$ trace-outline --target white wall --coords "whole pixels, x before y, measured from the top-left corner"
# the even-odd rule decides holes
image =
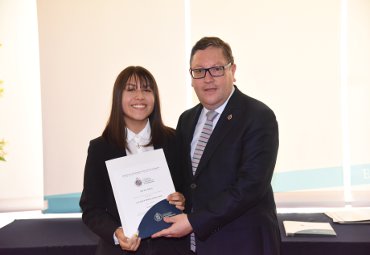
[[[242,91],[267,103],[276,113],[280,128],[280,146],[276,173],[286,173],[285,178],[274,181],[278,200],[289,197],[285,190],[296,190],[291,184],[304,177],[316,185],[301,186],[312,196],[307,200],[317,200],[315,189],[320,193],[322,188],[329,187],[328,196],[323,198],[323,203],[336,200],[343,204],[343,178],[342,170],[345,166],[344,145],[351,154],[350,144],[345,145],[343,126],[342,68],[343,54],[348,55],[348,65],[349,80],[345,82],[349,93],[345,95],[350,111],[348,119],[353,127],[345,132],[356,152],[348,166],[365,165],[365,171],[369,170],[370,159],[365,148],[370,139],[365,130],[368,126],[369,118],[364,106],[368,105],[369,75],[359,67],[369,63],[361,54],[368,52],[369,38],[362,28],[368,28],[369,4],[365,0],[348,1],[347,39],[349,43],[343,53],[343,13],[343,1],[331,0],[327,1],[315,0],[306,1],[284,0],[243,1],[239,0],[185,1],[160,0],[156,1],[83,1],[56,1],[38,0],[43,101],[44,151],[45,155],[45,194],[57,194],[63,191],[79,192],[81,188],[83,168],[88,140],[99,135],[107,119],[113,82],[118,72],[126,66],[134,64],[146,66],[155,76],[159,82],[164,116],[167,124],[174,127],[179,114],[188,107],[190,82],[187,74],[189,49],[202,36],[214,35],[225,39],[233,48],[237,66],[236,83]],[[354,82],[357,76],[362,82],[359,90]],[[317,178],[317,171],[328,178]],[[363,112],[361,119],[356,116],[358,111]],[[65,179],[63,187],[56,184]],[[362,103],[356,100],[362,96]],[[302,198],[308,194],[299,193]],[[198,101],[193,97],[193,105]]]
[[[185,78],[187,72],[185,64],[184,25],[183,2],[168,0],[155,1],[87,0],[61,0],[57,1],[39,0],[38,5],[40,44],[44,139],[45,191],[47,195],[69,192],[80,192],[82,188],[83,169],[89,140],[101,135],[109,114],[112,90],[115,79],[121,70],[130,65],[142,65],[151,71],[155,77],[159,86],[164,120],[166,124],[175,127],[178,115],[184,109],[186,89]]]
[[[280,129],[280,146],[274,181],[277,200],[313,203],[333,201],[344,203],[343,183],[347,181],[341,172],[348,165],[349,185],[362,192],[351,194],[369,205],[370,175],[370,157],[368,151],[370,123],[370,34],[370,3],[366,0],[330,0],[326,1],[264,0],[195,1],[151,0],[130,1],[126,0],[52,0],[37,0],[37,7],[39,28],[44,165],[45,175],[45,194],[49,195],[81,191],[85,159],[89,140],[101,134],[109,114],[112,87],[117,74],[128,65],[141,65],[148,68],[155,76],[160,88],[163,116],[168,125],[175,127],[179,113],[198,102],[191,90],[188,71],[189,48],[203,36],[219,36],[231,44],[237,66],[236,85],[244,92],[268,104],[276,113]],[[326,196],[322,196],[324,186]]]
[[[370,154],[370,62],[370,1],[366,0],[357,0],[355,1],[349,1],[348,30],[348,93],[349,114],[348,123],[349,132],[348,145],[350,149],[350,159],[351,165],[357,165],[358,174],[365,180],[354,185],[352,195],[354,200],[359,206],[367,203],[363,201],[370,201],[370,167],[368,166]],[[352,177],[352,184],[359,176],[356,175]]]
[[[211,6],[208,0],[197,3],[192,10],[192,37],[193,41],[204,35],[220,35],[232,45],[237,65],[236,83],[245,93],[263,101],[275,111],[279,125],[280,147],[275,173],[284,173],[284,179],[280,178],[274,182],[278,204],[281,205],[280,201],[285,201],[291,194],[279,192],[295,190],[290,184],[298,178],[307,178],[313,175],[308,173],[317,169],[324,171],[333,167],[342,167],[342,155],[340,77],[340,1],[335,0],[323,1],[319,0],[303,1],[289,0],[275,1],[271,0],[255,1],[229,0],[226,5],[222,0],[215,0]],[[338,186],[323,202],[343,200],[342,186]],[[327,180],[306,180],[317,183],[316,187],[320,188],[328,186]],[[213,7],[210,18],[204,19],[204,10],[208,10]],[[297,171],[310,171],[303,177],[297,176]],[[341,178],[341,171],[337,171],[335,178]],[[298,201],[293,196],[292,201]]]
[[[18,0],[0,0],[0,45],[0,78],[3,82],[4,93],[0,100],[0,138],[5,140],[6,162],[0,161],[0,211],[11,211],[32,209],[36,208],[41,209],[43,205],[43,163],[42,140],[41,105],[38,36],[37,22],[36,1]]]
[[[280,127],[280,141],[278,169],[282,170],[323,167],[341,164],[340,129],[339,64],[339,14],[340,2],[335,0],[325,1],[318,0],[306,1],[287,0],[281,1],[248,1],[230,0],[227,5],[223,5],[221,0],[215,0],[211,6],[223,6],[214,11],[211,18],[205,19],[202,14],[209,6],[209,0],[197,4],[192,13],[192,30],[193,42],[205,34],[220,35],[233,46],[237,66],[236,77],[236,83],[244,92],[265,102],[276,112]],[[316,143],[324,140],[319,151]],[[301,152],[299,156],[292,157],[297,151]],[[325,156],[321,151],[326,151]]]

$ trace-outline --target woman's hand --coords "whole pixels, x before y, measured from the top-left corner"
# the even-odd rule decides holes
[[[177,208],[182,211],[185,209],[185,198],[183,194],[179,192],[177,192],[170,194],[167,198],[167,199],[171,205],[172,204],[176,206],[176,208]]]
[[[136,251],[138,248],[140,244],[141,239],[136,235],[130,238],[126,237],[122,228],[123,227],[120,227],[116,229],[115,234],[119,242],[119,244],[122,250],[131,251]]]

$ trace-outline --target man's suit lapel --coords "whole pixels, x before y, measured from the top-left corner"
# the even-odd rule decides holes
[[[191,113],[186,119],[183,123],[184,123],[184,140],[183,140],[185,148],[185,151],[188,152],[187,155],[185,165],[186,163],[186,169],[188,169],[188,174],[192,177],[193,177],[192,168],[192,159],[190,154],[191,148],[191,144],[196,125],[203,107],[201,106],[203,105],[199,104],[193,108],[190,113]]]
[[[185,122],[188,124],[185,129],[186,131],[187,129],[186,139],[186,143],[189,147],[190,149],[191,145],[191,144],[195,130],[196,125],[198,121],[200,114],[203,108],[201,104],[200,104],[196,106],[192,112],[191,116],[190,114],[190,119],[187,121]]]
[[[201,159],[197,168],[195,175],[196,178],[202,170],[202,169],[211,158],[215,150],[225,137],[230,131],[233,126],[237,124],[237,117],[240,117],[239,111],[237,105],[239,90],[238,92],[237,88],[233,95],[230,99],[219,119],[216,126],[214,128],[211,136],[204,151]]]

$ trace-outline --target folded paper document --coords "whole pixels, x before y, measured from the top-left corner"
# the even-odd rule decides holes
[[[333,221],[333,222],[343,224],[370,224],[370,209],[362,209],[364,210],[358,209],[353,209],[349,210],[345,210],[332,212],[326,212],[325,214],[334,220]]]
[[[285,227],[286,236],[307,235],[325,235],[336,236],[336,234],[330,223],[324,222],[312,222],[290,221],[283,221],[284,229]]]

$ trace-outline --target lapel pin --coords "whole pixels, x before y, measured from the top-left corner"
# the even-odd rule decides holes
[[[227,117],[228,120],[231,120],[232,118],[232,114],[229,114]]]

